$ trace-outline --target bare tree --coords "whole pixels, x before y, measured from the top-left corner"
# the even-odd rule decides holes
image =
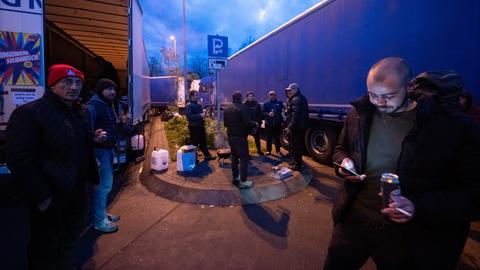
[[[238,50],[240,50],[246,47],[252,43],[256,41],[256,39],[251,35],[250,35],[244,39],[241,44]]]
[[[162,72],[162,66],[160,60],[158,56],[152,56],[154,57],[149,57],[149,61],[148,61],[150,73],[150,76],[160,76]]]
[[[161,51],[163,60],[164,67],[166,72],[166,74],[171,75],[179,74],[179,68],[177,65],[177,61],[176,61],[180,56],[177,55],[177,59],[175,54],[174,50],[170,48],[162,47]]]
[[[207,75],[208,75],[208,59],[204,56],[197,55],[193,55],[188,58],[188,62],[187,66],[189,70],[193,73],[198,74],[199,77],[203,77]]]

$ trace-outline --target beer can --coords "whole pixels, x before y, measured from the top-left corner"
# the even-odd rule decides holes
[[[380,188],[383,195],[383,208],[387,208],[390,201],[390,197],[392,194],[395,195],[399,195],[401,194],[400,183],[398,175],[391,173],[384,173],[381,175]]]

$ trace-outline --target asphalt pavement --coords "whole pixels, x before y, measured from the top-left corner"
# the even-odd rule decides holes
[[[322,165],[305,156],[306,163],[314,169],[314,178],[308,186],[297,193],[282,199],[251,205],[218,207],[211,205],[200,205],[176,202],[160,197],[148,191],[139,180],[143,171],[142,164],[131,166],[123,176],[128,178],[117,191],[110,206],[110,212],[121,216],[118,232],[111,234],[101,234],[91,229],[86,230],[82,238],[77,261],[84,269],[160,269],[164,270],[185,269],[201,270],[206,269],[322,269],[331,235],[332,229],[331,209],[333,200],[342,184],[341,180],[335,176],[331,167]],[[480,269],[480,223],[473,223],[471,234],[461,259],[458,269]],[[361,269],[376,269],[374,263],[369,260]],[[163,136],[156,123],[152,134]],[[148,157],[144,162],[150,162]]]

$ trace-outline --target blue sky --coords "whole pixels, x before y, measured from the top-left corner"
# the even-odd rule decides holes
[[[193,54],[207,56],[207,34],[216,34],[229,37],[229,46],[235,53],[243,42],[249,35],[257,39],[266,34],[315,4],[320,0],[186,0],[187,55]],[[162,46],[172,47],[172,41],[168,38],[173,35],[177,37],[177,45],[179,53],[183,52],[182,29],[182,0],[140,0],[143,11],[143,35],[148,56],[159,56]]]

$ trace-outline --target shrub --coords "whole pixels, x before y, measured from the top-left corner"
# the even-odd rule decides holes
[[[176,161],[176,152],[178,148],[182,146],[190,143],[189,136],[188,126],[188,122],[185,116],[177,115],[170,120],[164,124],[168,144],[169,152],[172,161]],[[217,134],[216,127],[216,119],[205,118],[205,123],[206,135],[207,147],[210,149],[215,149],[215,138]],[[225,139],[226,137],[226,130],[222,125],[222,132]]]

